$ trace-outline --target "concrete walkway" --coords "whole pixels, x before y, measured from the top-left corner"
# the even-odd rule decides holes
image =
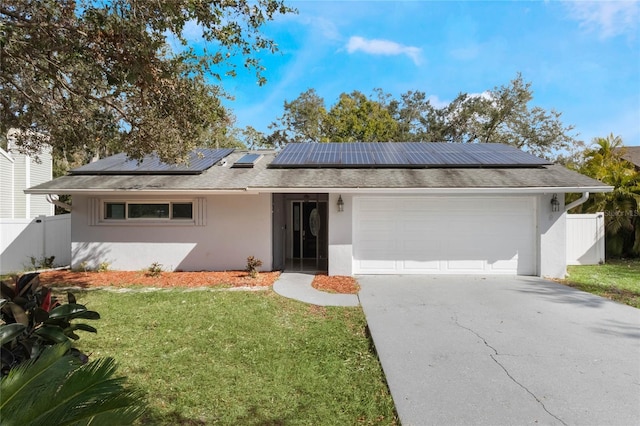
[[[282,296],[311,304],[322,306],[331,306],[352,307],[359,306],[359,300],[357,295],[353,294],[337,294],[329,293],[317,290],[311,286],[315,274],[283,272],[273,286],[273,290]]]

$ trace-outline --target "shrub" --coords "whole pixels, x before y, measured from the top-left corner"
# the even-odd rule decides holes
[[[154,262],[147,268],[146,273],[147,276],[154,277],[160,276],[163,271],[162,264],[157,263],[159,262]]]
[[[83,323],[71,323],[77,319],[95,320],[101,318],[97,312],[90,311],[84,306],[77,303],[73,294],[67,293],[67,304],[61,304],[52,294],[51,289],[41,285],[38,273],[29,273],[10,281],[1,282],[0,307],[0,353],[1,363],[0,376],[5,376],[15,366],[26,360],[38,358],[45,348],[60,343],[64,343],[79,339],[75,332],[79,330],[96,333],[95,328]],[[68,350],[80,359],[86,362],[86,356],[73,347]]]
[[[0,380],[0,393],[2,397],[0,404],[0,414],[3,426],[24,425],[60,425],[64,424],[83,425],[117,425],[132,424],[144,412],[143,397],[139,392],[126,389],[124,385],[125,377],[113,377],[116,370],[113,358],[98,359],[84,364],[70,354],[70,343],[66,342],[45,348],[38,358],[29,360],[16,367]]]
[[[258,268],[262,265],[262,261],[258,259],[253,256],[249,256],[247,259],[247,265],[246,270],[252,278],[256,278],[258,275]]]
[[[41,285],[38,273],[30,273],[0,283],[0,353],[1,357],[0,392],[0,416],[3,426],[17,425],[56,424],[90,425],[107,424],[132,424],[134,420],[142,415],[144,409],[142,394],[124,388],[124,377],[115,377],[115,362],[110,357],[89,362],[87,356],[72,346],[72,341],[80,338],[75,332],[79,330],[96,333],[96,329],[86,324],[71,322],[77,319],[95,320],[100,318],[99,314],[77,303],[73,294],[67,293],[68,303],[60,304],[49,288]]]
[[[29,256],[32,270],[49,269],[54,267],[55,256],[44,256],[40,259],[34,256]]]
[[[106,272],[108,271],[110,267],[110,263],[105,261],[106,262],[102,262],[98,265],[97,272]]]

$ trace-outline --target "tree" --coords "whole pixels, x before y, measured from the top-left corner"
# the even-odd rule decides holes
[[[325,133],[319,137],[322,142],[384,142],[394,140],[398,131],[398,125],[386,108],[378,102],[370,99],[360,92],[355,91],[350,94],[341,94],[338,102],[328,112],[323,127]]]
[[[290,102],[284,101],[284,107],[285,113],[269,126],[270,128],[277,129],[271,139],[272,143],[278,146],[277,140],[283,140],[287,142],[320,142],[325,135],[324,127],[327,117],[327,112],[324,105],[324,99],[317,95],[315,89],[310,89],[300,94],[298,98]]]
[[[228,115],[218,99],[224,94],[220,87],[209,83],[209,79],[235,75],[239,57],[245,58],[241,65],[255,71],[259,84],[266,82],[256,54],[262,50],[277,51],[276,43],[260,33],[262,25],[277,15],[294,12],[280,0],[238,0],[226,2],[191,0],[158,1],[138,0],[112,0],[108,2],[89,0],[4,0],[0,7],[0,133],[6,133],[11,127],[22,130],[18,148],[32,154],[39,150],[41,141],[26,136],[34,133],[46,135],[56,151],[70,157],[80,151],[94,155],[101,152],[123,151],[136,159],[154,151],[165,161],[181,160],[196,144],[202,132],[226,120]],[[194,26],[202,31],[202,40],[197,49],[189,44],[185,33]]]
[[[622,158],[625,150],[622,138],[611,135],[605,138],[594,138],[594,147],[585,151],[583,165],[579,168],[580,172],[614,187],[613,193],[597,193],[591,196],[587,202],[577,208],[576,211],[589,213],[604,212],[605,216],[606,244],[607,254],[615,257],[640,255],[640,173],[635,170],[634,166]]]
[[[285,102],[283,115],[270,127],[275,130],[268,138],[283,143],[294,141],[405,141],[479,143],[495,142],[509,144],[546,158],[552,158],[581,144],[572,133],[574,127],[562,125],[560,113],[529,105],[533,98],[531,87],[519,74],[507,85],[494,88],[479,95],[462,93],[445,106],[434,106],[423,91],[409,91],[395,99],[381,89],[375,89],[376,98],[368,97],[357,91],[347,94],[341,94],[338,102],[325,113],[324,101],[311,89],[292,102]],[[309,123],[313,124],[313,134],[308,131]]]

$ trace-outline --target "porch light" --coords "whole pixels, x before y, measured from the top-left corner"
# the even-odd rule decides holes
[[[343,212],[344,208],[344,202],[341,196],[342,195],[340,195],[337,202],[338,212]]]
[[[553,194],[551,201],[550,200],[551,208],[552,212],[558,212],[560,208],[560,204],[557,198],[557,194]]]

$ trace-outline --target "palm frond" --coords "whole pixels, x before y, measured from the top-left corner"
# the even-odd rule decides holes
[[[113,377],[116,371],[115,361],[111,358],[99,359],[81,366],[72,355],[67,354],[68,344],[61,344],[46,349],[40,358],[15,368],[2,381],[0,390],[2,397],[2,424],[10,425],[81,425],[98,424],[121,425],[130,424],[143,413],[143,397],[139,392],[128,390],[124,387],[125,378]]]
[[[34,402],[29,400],[33,395],[44,394],[55,391],[55,384],[60,382],[70,372],[78,366],[78,361],[72,357],[64,357],[70,346],[69,342],[46,348],[39,358],[27,361],[12,369],[7,376],[0,381],[0,411],[3,421],[3,425],[12,417],[12,413],[20,411]]]

